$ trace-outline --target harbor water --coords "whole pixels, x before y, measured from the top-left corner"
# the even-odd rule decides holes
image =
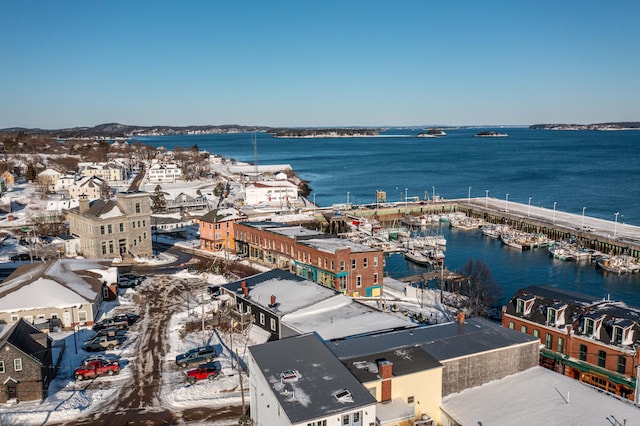
[[[640,131],[554,131],[523,128],[495,129],[510,136],[503,138],[475,138],[475,134],[484,129],[445,129],[446,136],[438,138],[415,138],[420,129],[389,129],[381,137],[285,139],[262,133],[250,134],[198,135],[149,137],[138,138],[141,142],[170,149],[176,146],[194,147],[240,161],[290,165],[301,178],[308,181],[319,207],[349,202],[359,204],[375,202],[375,190],[385,191],[389,202],[403,201],[405,196],[426,199],[436,195],[446,199],[491,197],[551,209],[555,202],[557,210],[631,224],[640,225]],[[553,259],[545,249],[518,251],[485,237],[478,231],[462,231],[438,225],[447,240],[445,266],[452,271],[459,270],[470,259],[480,259],[488,265],[496,282],[503,290],[503,301],[508,300],[517,289],[531,285],[549,285],[602,298],[610,297],[640,308],[640,278],[638,274],[619,275],[603,272],[590,263],[567,262]],[[414,275],[418,267],[406,262],[402,255],[388,256],[385,271],[392,277]]]

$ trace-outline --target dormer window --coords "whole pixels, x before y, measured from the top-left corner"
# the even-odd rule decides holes
[[[552,308],[548,308],[547,311],[547,324],[553,326],[557,325],[556,324],[556,316],[557,312],[556,309]]]
[[[585,318],[585,323],[584,332],[586,336],[593,336],[594,332],[595,324],[594,320],[590,318]]]
[[[612,341],[612,343],[617,344],[622,344],[623,336],[623,328],[618,326],[613,326]]]
[[[519,314],[523,314],[524,312],[524,304],[525,306],[524,300],[520,299],[517,299],[516,308],[516,313]]]

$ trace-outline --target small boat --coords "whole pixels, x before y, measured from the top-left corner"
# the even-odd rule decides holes
[[[432,138],[445,136],[446,134],[443,130],[435,128],[431,128],[424,132],[420,132],[417,136],[417,137],[421,137]]]
[[[510,136],[506,133],[501,133],[493,131],[483,131],[473,135],[476,137],[507,137]]]
[[[423,266],[427,266],[431,264],[431,262],[429,258],[421,253],[421,252],[414,250],[410,250],[403,253],[405,258],[405,259],[419,265]]]

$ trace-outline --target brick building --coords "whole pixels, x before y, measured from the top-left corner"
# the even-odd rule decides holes
[[[251,260],[273,268],[281,268],[312,281],[333,288],[353,297],[379,297],[382,291],[384,259],[382,250],[359,244],[298,226],[289,226],[281,223],[269,222],[244,222],[234,224],[236,252],[244,255]]]
[[[234,210],[229,209],[227,210],[214,210],[207,213],[200,218],[199,227],[200,249],[205,251],[216,252],[225,250],[234,254],[236,250],[234,236],[234,222],[238,220],[247,219],[240,215]]]
[[[636,386],[640,356],[638,349],[640,342],[640,310],[628,306],[621,302],[596,300],[588,296],[549,287],[532,286],[518,291],[503,309],[502,325],[539,338],[544,347],[540,350],[540,365],[625,398],[639,402]]]

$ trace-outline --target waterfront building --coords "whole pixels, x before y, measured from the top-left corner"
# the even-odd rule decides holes
[[[170,183],[182,178],[182,170],[175,162],[161,162],[157,160],[152,160],[152,164],[148,169],[146,174],[149,182],[158,183]]]
[[[243,222],[234,224],[236,252],[247,257],[251,260],[270,267],[288,270],[297,275],[340,291],[347,295],[355,297],[379,297],[382,291],[384,258],[382,250],[298,226],[291,226],[274,222]]]
[[[142,192],[131,192],[129,193],[119,193],[116,199],[103,200],[99,199],[91,202],[85,198],[81,199],[78,208],[69,211],[70,234],[79,239],[79,245],[76,252],[86,258],[101,259],[130,258],[136,256],[149,257],[152,255],[150,195]]]
[[[270,180],[250,183],[245,186],[245,204],[252,206],[262,205],[275,206],[287,206],[298,201],[298,186],[294,183],[288,180]]]
[[[518,291],[503,309],[502,326],[514,329],[538,338],[543,346],[540,352],[540,365],[572,378],[634,401],[638,402],[637,387],[637,370],[640,360],[638,349],[640,345],[640,310],[616,301],[601,300],[551,287],[531,286]]]

